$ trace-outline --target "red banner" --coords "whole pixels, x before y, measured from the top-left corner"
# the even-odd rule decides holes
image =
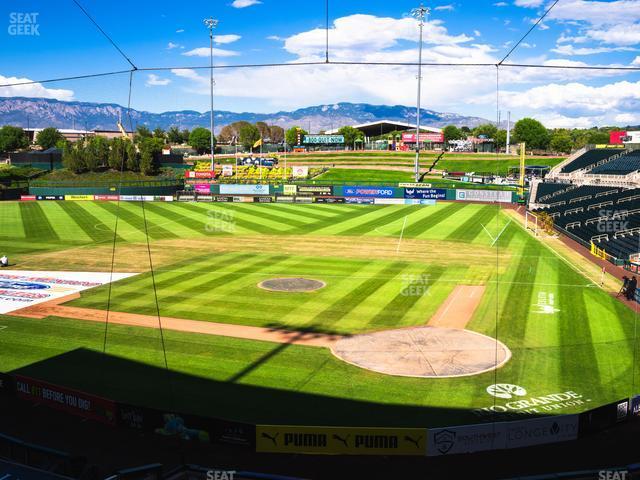
[[[22,201],[34,201],[36,200],[36,196],[34,195],[22,195],[20,199]]]
[[[26,377],[15,375],[16,387],[16,394],[21,398],[34,402],[41,403],[56,409],[111,425],[115,425],[117,420],[116,411],[117,407],[115,402],[93,395]]]
[[[94,198],[95,200],[112,201],[118,201],[119,199],[119,195],[95,195]]]
[[[215,178],[215,172],[209,171],[185,171],[185,178]]]

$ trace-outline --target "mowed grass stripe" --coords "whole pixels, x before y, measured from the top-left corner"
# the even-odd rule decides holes
[[[396,328],[402,324],[402,320],[409,311],[421,299],[422,294],[407,292],[404,288],[382,308],[376,316],[369,321],[369,326],[374,329],[391,328]],[[436,284],[439,279],[444,274],[446,269],[443,267],[433,266],[421,272],[419,278],[427,279],[430,285]],[[428,318],[424,318],[424,323],[428,322]],[[412,285],[404,285],[405,288]],[[418,287],[423,286],[419,283]]]
[[[293,218],[275,214],[267,211],[268,206],[243,205],[239,204],[232,206],[234,210],[251,214],[258,218],[269,220],[273,222],[281,224],[290,228],[302,227],[306,226],[308,222],[297,220]]]
[[[225,268],[255,257],[258,254],[243,254],[238,253],[214,257],[208,255],[179,264],[175,264],[154,272],[157,290],[169,289],[193,279],[210,273],[218,268]],[[112,307],[116,311],[119,304],[142,296],[151,294],[153,287],[150,274],[146,273],[119,281],[113,284],[111,300]],[[106,286],[99,289],[93,289],[83,293],[81,299],[71,303],[75,305],[94,308],[104,304],[107,291]],[[185,272],[182,267],[189,267]]]
[[[327,205],[322,205],[318,204],[314,205],[298,204],[292,204],[276,203],[277,207],[283,212],[296,213],[302,215],[311,220],[317,220],[315,221],[323,220],[334,217],[341,213],[329,208],[328,210]]]
[[[153,212],[154,214],[163,218],[175,224],[190,230],[195,233],[202,234],[206,233],[206,226],[204,223],[183,215],[177,214],[166,209],[171,207],[165,207],[165,204],[152,203],[148,202],[145,207],[149,212]]]
[[[381,270],[377,274],[361,283],[356,287],[339,298],[325,309],[316,315],[310,323],[320,325],[325,328],[328,326],[333,326],[346,316],[360,303],[366,301],[367,298],[373,294],[407,266],[407,262],[395,262],[388,265]]]
[[[59,240],[59,237],[41,206],[38,202],[35,201],[20,203],[19,207],[26,238],[41,240]]]
[[[184,209],[196,210],[202,212],[206,215],[212,215],[207,212],[218,212],[234,216],[233,217],[233,223],[242,228],[254,233],[273,234],[281,233],[281,232],[267,225],[249,220],[246,218],[256,218],[251,215],[244,214],[240,214],[227,205],[222,204],[216,205],[218,204],[187,204],[178,202],[175,204]]]
[[[416,237],[437,226],[441,222],[462,209],[468,205],[453,203],[443,206],[426,217],[411,224],[406,227],[404,233],[405,237]]]
[[[558,306],[562,320],[559,324],[559,336],[563,341],[563,345],[560,349],[560,359],[564,378],[567,387],[571,387],[573,382],[580,378],[582,384],[589,383],[593,393],[602,394],[602,381],[594,345],[585,298],[583,294],[584,287],[566,287],[559,293]],[[584,278],[566,265],[558,264],[558,277],[560,285],[578,285],[584,282]]]
[[[79,205],[79,202],[65,201],[60,203],[60,207],[80,226],[87,236],[91,238],[95,242],[105,242],[110,240],[113,241],[113,229],[109,227],[93,215],[85,208]]]
[[[148,234],[151,239],[172,239],[179,238],[179,236],[150,219],[146,211],[147,202],[120,202],[120,217],[144,234]],[[109,204],[114,210],[114,214],[117,209],[117,205]]]
[[[303,227],[315,221],[327,218],[327,215],[322,216],[314,215],[309,215],[312,213],[309,209],[297,208],[293,205],[287,205],[280,203],[270,203],[268,204],[259,204],[259,208],[262,208],[272,215],[283,218],[295,220],[301,223],[299,226]],[[314,209],[315,205],[306,205]],[[294,209],[286,208],[290,206],[294,206]],[[300,207],[304,205],[301,204]]]
[[[391,210],[393,211],[384,210],[382,211],[382,216],[370,220],[364,223],[337,233],[340,235],[363,235],[372,231],[379,227],[383,227],[397,221],[401,220],[421,207],[417,206],[404,206],[402,207],[396,207]]]
[[[448,235],[446,240],[470,241],[480,234],[487,235],[482,226],[486,226],[497,213],[496,207],[489,205],[481,207],[478,211],[472,212],[471,216]]]
[[[25,232],[19,202],[3,202],[0,211],[0,224],[2,227],[0,230],[0,237],[7,238],[24,238]]]
[[[347,211],[335,217],[322,221],[316,222],[310,225],[310,232],[319,235],[331,235],[347,226],[348,227],[351,225],[362,221],[361,217],[366,216],[384,209],[388,209],[390,205],[380,206],[371,206],[363,205],[358,207],[360,211]]]

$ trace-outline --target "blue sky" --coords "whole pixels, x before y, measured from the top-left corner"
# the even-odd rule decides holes
[[[189,109],[203,111],[208,108],[208,71],[189,68],[208,64],[208,34],[201,20],[211,15],[217,18],[215,63],[219,65],[324,60],[324,1],[242,0],[170,2],[163,0],[140,2],[80,0],[83,5],[139,67],[182,67],[174,70],[135,73],[132,107],[156,112]],[[230,69],[216,71],[216,108],[234,111],[272,112],[340,101],[414,105],[416,93],[416,67],[321,66],[305,67]],[[0,84],[21,79],[35,80],[129,68],[127,63],[70,0],[58,2],[24,0],[0,4],[0,14],[5,26],[0,32]],[[550,126],[576,126],[640,123],[640,72],[602,72],[501,68],[501,111],[512,111],[512,117],[535,116]],[[536,29],[510,58],[511,62],[562,65],[599,65],[640,66],[640,0],[593,1],[587,0],[561,0],[541,28]],[[424,3],[431,8],[430,20],[425,26],[424,60],[432,62],[493,62],[502,57],[548,5],[544,0],[444,1]],[[329,2],[331,58],[338,60],[415,61],[417,57],[418,24],[408,14],[417,2],[404,1],[333,1]],[[423,107],[495,119],[495,67],[427,67],[423,73]],[[81,101],[127,103],[128,75],[17,87],[0,87],[0,96],[39,96]]]

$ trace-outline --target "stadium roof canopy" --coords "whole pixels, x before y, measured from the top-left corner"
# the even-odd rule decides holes
[[[363,132],[365,136],[370,137],[387,134],[393,131],[412,130],[416,130],[416,125],[405,122],[394,121],[390,120],[380,120],[372,122],[355,125],[351,126]],[[420,131],[427,132],[440,133],[442,130],[438,128],[425,126],[420,125]],[[326,132],[328,134],[336,134],[339,129],[333,129]]]

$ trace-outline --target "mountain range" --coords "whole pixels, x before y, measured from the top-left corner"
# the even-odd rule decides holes
[[[116,130],[118,118],[122,118],[122,123],[129,129],[126,107],[111,103],[99,103],[72,101],[63,101],[52,99],[16,97],[0,97],[0,125],[12,125],[35,128],[54,127],[58,128],[91,130],[95,129]],[[397,105],[392,106],[342,102],[340,103],[306,107],[291,111],[282,111],[274,113],[262,113],[219,111],[214,111],[215,130],[216,134],[225,125],[241,120],[253,123],[260,121],[286,128],[296,125],[314,133],[347,125],[352,125],[380,120],[389,120],[412,123],[416,121],[416,107]],[[199,112],[190,110],[156,113],[131,109],[131,123],[134,129],[139,125],[144,125],[152,129],[159,127],[166,129],[172,126],[191,129],[198,126],[209,127],[209,111]],[[453,113],[443,113],[421,108],[421,124],[429,126],[439,127],[450,125],[473,127],[489,121],[483,118],[464,116]]]

